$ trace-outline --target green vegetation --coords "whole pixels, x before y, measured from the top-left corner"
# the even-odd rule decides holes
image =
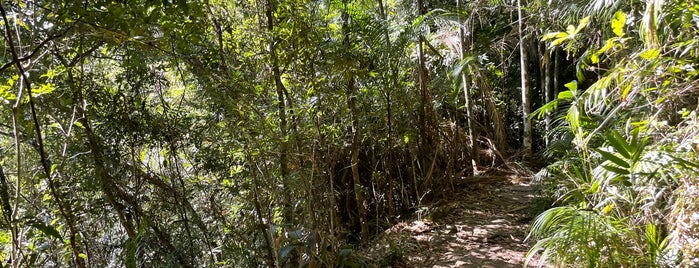
[[[537,176],[545,200],[553,200],[531,224],[532,254],[551,264],[563,266],[614,267],[699,266],[699,119],[699,4],[689,0],[603,1],[465,1],[273,0],[253,1],[201,0],[95,1],[13,0],[0,3],[2,37],[0,81],[0,267],[320,267],[373,265],[357,255],[355,250],[426,203],[451,194],[459,179],[483,174],[513,161],[533,169],[544,166]],[[406,256],[393,245],[383,264],[399,263]]]

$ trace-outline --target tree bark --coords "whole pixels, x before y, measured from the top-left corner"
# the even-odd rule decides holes
[[[281,79],[281,70],[280,70],[276,48],[277,39],[274,33],[274,16],[273,12],[276,7],[275,6],[274,0],[267,0],[266,3],[265,11],[267,22],[267,30],[272,37],[269,45],[269,49],[272,73],[277,96],[280,124],[279,126],[281,135],[280,170],[282,179],[285,183],[288,172],[288,161],[287,157],[288,153],[288,145],[287,141],[288,129],[286,106],[286,89]]]
[[[465,103],[467,126],[467,131],[470,141],[470,155],[471,161],[470,165],[472,174],[476,175],[478,167],[478,156],[476,138],[473,120],[473,114],[472,101],[469,90],[469,86],[470,82],[466,73],[467,67],[462,68],[461,74]],[[466,48],[465,36],[463,23],[461,19],[461,1],[457,0],[456,2],[458,13],[459,31],[460,53],[460,57],[462,64],[465,58]]]
[[[10,29],[10,25],[4,5],[0,1],[0,11],[5,27],[5,35],[10,53],[21,78],[26,86],[32,120],[34,125],[37,136],[38,150],[44,174],[46,175],[50,192],[56,203],[59,209],[59,212],[66,222],[69,233],[69,243],[72,253],[75,266],[81,268],[86,266],[85,261],[81,255],[81,247],[77,241],[77,237],[78,231],[75,223],[75,219],[69,202],[64,202],[63,198],[59,190],[59,186],[52,176],[51,171],[51,165],[44,147],[43,138],[39,121],[37,114],[33,96],[32,95],[32,85],[23,67],[18,54],[16,48],[13,38],[13,34]]]
[[[544,55],[545,59],[544,64],[545,75],[544,98],[544,103],[548,103],[552,101],[553,79],[553,74],[552,70],[553,64],[551,63],[552,55],[552,51],[547,51]],[[551,129],[551,113],[547,113],[544,118],[545,122],[545,129],[544,138],[545,144],[547,147],[550,141],[549,137]]]
[[[432,132],[432,112],[431,95],[428,88],[428,78],[426,66],[426,60],[424,48],[426,41],[424,35],[420,34],[418,36],[418,58],[417,56],[418,64],[418,84],[421,98],[419,115],[421,141],[420,148],[420,153],[419,157],[422,158],[422,164],[426,165],[429,161],[427,155],[432,151],[434,143]],[[426,9],[422,0],[417,1],[419,15],[422,16],[426,14]],[[428,174],[424,177],[428,177],[432,174]],[[416,184],[415,187],[419,187]]]
[[[345,74],[347,84],[346,93],[348,100],[348,107],[351,113],[352,131],[353,135],[351,147],[351,167],[353,180],[355,199],[360,219],[361,235],[363,242],[367,242],[369,238],[367,215],[364,199],[361,190],[361,184],[359,172],[359,156],[361,132],[359,122],[359,111],[356,106],[356,94],[355,75],[351,69],[353,67],[349,67],[348,73]],[[344,37],[343,44],[345,47],[346,51],[350,51],[351,44],[349,22],[350,18],[345,7],[342,14],[343,20],[343,31]]]
[[[559,86],[560,86],[559,82],[560,70],[560,57],[561,57],[560,53],[560,49],[556,48],[555,49],[555,56],[553,70],[553,94],[552,98],[557,98],[557,96],[560,91]]]
[[[529,83],[528,76],[529,78],[528,67],[528,56],[526,48],[525,36],[523,32],[523,22],[521,0],[517,0],[518,16],[518,31],[520,44],[521,86],[522,108],[523,132],[523,147],[524,155],[527,160],[531,159],[532,155],[532,130],[531,121],[529,117],[530,111]]]
[[[392,222],[394,217],[393,192],[393,136],[392,138],[393,118],[391,104],[392,87],[396,85],[395,80],[396,75],[394,66],[393,66],[391,57],[389,55],[387,62],[390,75],[389,79],[383,79],[386,86],[385,96],[386,108],[386,119],[387,135],[386,144],[387,156],[384,160],[387,184],[387,213],[390,222]],[[386,23],[388,23],[388,17],[382,0],[378,0],[380,14],[382,19]],[[388,25],[384,25],[384,40],[386,48],[392,48],[390,41]]]

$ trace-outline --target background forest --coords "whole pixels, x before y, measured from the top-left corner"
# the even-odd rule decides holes
[[[699,94],[699,3],[692,0],[469,1],[415,0],[229,0],[1,1],[2,33],[0,72],[0,232],[2,267],[281,267],[299,265],[314,267],[356,265],[352,251],[414,211],[421,204],[450,194],[459,178],[481,175],[503,166],[535,171],[544,205],[531,230],[532,252],[551,264],[592,267],[654,267],[699,265],[699,122],[697,118]]]

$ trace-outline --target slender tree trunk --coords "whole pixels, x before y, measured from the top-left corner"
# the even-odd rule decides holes
[[[268,257],[269,264],[268,262],[269,267],[279,267],[276,256],[276,248],[272,244],[270,235],[271,235],[265,223],[262,211],[262,207],[259,198],[259,188],[257,175],[253,175],[253,202],[255,210],[255,215],[257,216],[258,224],[257,224],[261,235],[263,235]],[[250,155],[249,151],[247,155]]]
[[[419,116],[420,128],[420,133],[422,141],[420,145],[420,153],[419,157],[422,161],[421,165],[429,163],[427,155],[432,151],[434,143],[432,132],[432,111],[431,96],[428,87],[428,77],[425,60],[426,61],[424,48],[425,44],[425,38],[421,33],[418,37],[418,67],[418,81],[420,94],[421,96]],[[424,6],[423,0],[417,0],[419,15],[421,16],[426,14],[426,10]],[[428,177],[432,174],[428,174],[424,177]]]
[[[559,87],[560,67],[560,59],[561,55],[560,54],[560,49],[556,48],[555,49],[554,63],[553,70],[553,94],[552,98],[557,98],[557,96],[560,91]]]
[[[13,243],[12,248],[12,267],[15,268],[20,267],[22,262],[21,258],[22,254],[21,250],[22,238],[19,233],[18,225],[15,221],[18,216],[19,202],[21,194],[21,184],[23,176],[22,163],[21,141],[19,137],[18,123],[20,102],[22,98],[22,85],[21,82],[18,86],[19,90],[16,101],[12,109],[12,125],[15,144],[17,172],[16,176],[15,199],[15,203],[12,209],[8,223],[11,227]]]
[[[288,145],[287,141],[288,129],[286,106],[286,89],[281,79],[281,73],[278,60],[278,56],[276,51],[277,39],[274,33],[274,16],[273,12],[276,7],[274,0],[267,0],[266,3],[265,11],[267,22],[267,29],[272,37],[268,48],[270,55],[272,73],[277,96],[280,124],[279,125],[281,136],[280,168],[282,179],[285,183],[288,172],[288,161],[287,157],[288,153]]]
[[[361,190],[361,184],[359,172],[359,159],[358,159],[360,147],[360,140],[361,134],[358,119],[359,115],[359,111],[356,106],[356,99],[355,80],[353,76],[349,78],[347,88],[348,86],[347,93],[349,98],[348,105],[351,112],[352,122],[352,128],[353,136],[351,148],[351,165],[355,197],[360,218],[361,232],[362,239],[364,242],[368,241],[369,235],[366,209],[364,199]]]
[[[392,122],[393,118],[391,106],[391,97],[393,86],[395,86],[395,69],[390,55],[386,55],[390,78],[384,80],[385,87],[386,115],[387,136],[386,143],[387,156],[384,160],[386,174],[387,186],[386,194],[387,192],[388,219],[392,222],[394,217],[393,192],[393,151]],[[384,5],[382,0],[378,0],[380,14],[383,21],[388,25],[388,18]],[[392,48],[389,36],[389,30],[387,25],[384,26],[384,40],[386,48]]]
[[[552,58],[552,52],[548,50],[545,54],[544,68],[545,72],[544,101],[546,103],[552,102],[553,78],[553,72],[552,68],[554,64],[551,63]],[[551,129],[551,114],[547,113],[544,118],[545,122],[545,130],[544,137],[545,145],[548,146],[549,142],[549,137]]]
[[[59,212],[66,222],[69,233],[69,243],[72,253],[75,267],[81,268],[86,266],[85,260],[81,255],[81,246],[77,240],[78,236],[78,231],[73,213],[72,208],[69,202],[65,202],[60,191],[60,187],[52,175],[51,170],[51,165],[44,147],[43,138],[39,121],[37,114],[33,96],[32,95],[32,85],[23,67],[16,49],[15,43],[13,39],[13,34],[10,29],[10,25],[5,9],[4,4],[0,2],[0,11],[5,27],[5,35],[8,47],[13,61],[26,87],[31,115],[31,117],[37,135],[36,137],[41,165],[46,176],[51,195],[58,206]]]
[[[493,135],[495,136],[495,146],[498,150],[502,150],[507,148],[506,138],[506,128],[503,121],[502,116],[498,110],[495,102],[493,97],[492,90],[491,86],[487,80],[479,74],[479,80],[478,87],[481,92],[481,98],[484,105],[492,126]]]
[[[467,126],[467,131],[470,140],[471,170],[472,174],[476,175],[478,167],[478,156],[476,138],[473,120],[473,114],[472,101],[469,90],[470,82],[466,73],[468,69],[465,65],[461,73],[465,103]],[[459,30],[460,52],[460,58],[462,62],[465,59],[466,47],[464,27],[461,17],[461,1],[457,0],[456,2],[458,13]]]
[[[6,226],[9,226],[11,231],[12,245],[10,259],[12,262],[12,267],[19,267],[21,262],[20,257],[21,256],[20,249],[21,249],[18,236],[19,236],[16,225],[13,221],[14,216],[13,215],[12,208],[10,204],[10,186],[3,169],[0,164],[0,204],[2,208],[3,219]],[[0,266],[4,267],[1,262]],[[15,202],[17,203],[17,199]]]
[[[355,76],[352,69],[346,73],[347,84],[346,93],[348,100],[348,107],[351,113],[352,131],[353,135],[351,147],[351,166],[353,181],[353,188],[358,211],[360,219],[361,233],[362,241],[367,242],[369,238],[367,215],[365,204],[361,189],[361,184],[359,172],[359,154],[361,138],[361,134],[359,122],[359,111],[356,106],[356,91]],[[347,12],[345,2],[345,8],[342,15],[343,19],[343,31],[344,37],[343,44],[345,47],[345,51],[350,51],[351,44],[349,22],[350,18]]]
[[[521,0],[517,0],[518,14],[518,30],[520,45],[520,54],[521,76],[521,85],[522,107],[523,133],[523,148],[526,160],[532,159],[532,131],[531,120],[529,119],[530,109],[529,86],[528,60],[528,56],[525,43],[525,36],[523,32],[523,22]]]

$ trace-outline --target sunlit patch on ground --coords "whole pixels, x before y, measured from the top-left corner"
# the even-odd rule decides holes
[[[499,180],[493,182],[481,181],[471,187],[463,187],[445,200],[441,200],[435,204],[429,205],[410,221],[399,223],[389,229],[369,248],[364,251],[370,259],[380,262],[388,254],[398,252],[404,257],[392,267],[432,267],[436,268],[457,267],[522,267],[529,245],[524,242],[532,215],[528,214],[529,205],[534,197],[532,186],[524,182],[518,181],[514,182]],[[535,258],[528,266],[535,267],[539,264]],[[472,187],[479,188],[475,192]]]

